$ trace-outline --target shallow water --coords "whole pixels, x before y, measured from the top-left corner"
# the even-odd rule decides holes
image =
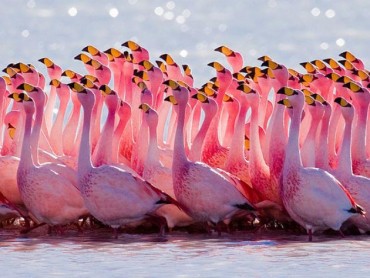
[[[294,235],[278,231],[264,232],[260,233],[240,232],[231,235],[225,234],[219,237],[215,235],[191,234],[177,231],[162,238],[154,234],[122,234],[114,240],[110,231],[86,231],[82,234],[70,233],[62,236],[50,235],[37,235],[19,236],[16,230],[2,230],[0,234],[0,271],[3,277],[15,276],[22,277],[43,277],[51,275],[62,277],[100,277],[104,276],[117,277],[233,277],[250,275],[254,277],[292,277],[309,275],[313,277],[364,276],[370,272],[370,240],[368,236],[350,236],[342,238],[336,235],[329,236],[317,235],[312,243],[308,243],[305,235]]]
[[[290,1],[286,0],[218,1],[211,0],[193,1],[142,1],[136,0],[90,1],[2,0],[0,39],[0,67],[4,68],[8,63],[21,61],[32,64],[45,73],[45,68],[36,60],[48,56],[65,69],[70,68],[85,73],[81,63],[72,59],[89,43],[103,50],[112,47],[120,48],[121,43],[133,39],[149,50],[153,61],[164,53],[169,53],[181,64],[190,64],[197,86],[214,76],[214,70],[206,66],[209,62],[216,60],[225,64],[224,56],[212,50],[223,43],[242,53],[247,65],[259,65],[257,57],[267,54],[279,62],[300,70],[299,62],[321,58],[333,57],[339,59],[338,54],[348,49],[369,64],[370,25],[368,18],[370,1]],[[316,236],[313,243],[307,243],[307,237],[275,232],[260,234],[242,233],[217,237],[179,233],[169,234],[164,240],[155,235],[135,235],[123,234],[116,240],[111,240],[111,233],[86,232],[81,235],[72,233],[62,236],[31,235],[19,236],[18,230],[0,230],[0,272],[2,277],[43,277],[47,276],[72,277],[108,276],[113,277],[221,277],[230,276],[272,277],[309,276],[313,277],[364,276],[370,272],[370,241],[368,236],[347,237],[343,239],[337,236]]]

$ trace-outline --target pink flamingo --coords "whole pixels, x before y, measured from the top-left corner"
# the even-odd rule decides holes
[[[316,136],[318,128],[317,127],[321,120],[324,114],[324,108],[322,104],[318,102],[312,101],[312,98],[308,98],[307,106],[312,118],[311,121],[308,133],[301,147],[301,152],[302,162],[305,167],[315,167],[316,162],[316,158],[319,154],[315,147]]]
[[[118,93],[119,97],[123,99],[124,97],[123,91],[121,87],[121,83],[123,83],[121,79],[122,76],[123,66],[125,62],[125,58],[122,52],[114,48],[110,48],[103,52],[107,55],[109,61],[108,65],[113,75],[114,86],[114,90]]]
[[[220,83],[220,88],[219,88],[216,100],[218,107],[218,111],[211,124],[208,131],[203,145],[202,154],[202,161],[213,167],[222,168],[226,160],[228,152],[228,149],[222,147],[220,143],[218,134],[220,117],[221,117],[222,103],[223,98],[226,91],[230,85],[232,81],[232,75],[230,71],[225,68],[218,62],[208,63],[208,65],[216,69],[217,74],[217,78]]]
[[[68,103],[69,103],[70,95],[69,87],[65,84],[61,83],[58,79],[54,79],[50,81],[50,85],[56,87],[56,92],[58,96],[60,102],[58,112],[54,123],[50,131],[50,143],[52,147],[55,154],[59,156],[64,155],[63,148],[64,144],[63,139],[63,126],[64,118]]]
[[[95,47],[91,45],[88,45],[81,50],[87,52],[93,57],[93,58],[102,64],[106,66],[108,65],[108,59],[107,55],[103,52],[102,52]]]
[[[282,198],[285,207],[292,219],[305,228],[309,236],[309,241],[312,241],[312,234],[317,230],[321,230],[330,228],[334,230],[339,230],[344,221],[357,214],[364,214],[363,208],[357,205],[348,192],[337,179],[326,171],[318,168],[303,168],[298,144],[299,140],[299,129],[304,103],[304,94],[300,91],[284,87],[277,93],[288,95],[289,100],[284,100],[279,102],[291,108],[291,124],[289,130],[289,136],[283,169],[282,182]]]
[[[130,40],[123,43],[122,42],[122,46],[128,47],[132,52],[134,57],[135,62],[139,63],[144,60],[149,60],[149,53],[146,49],[142,47],[138,44],[137,43]]]
[[[49,132],[51,132],[54,109],[57,94],[56,93],[56,87],[51,85],[45,109],[45,118],[44,125],[46,126],[46,130],[44,130],[44,133],[47,129],[47,136],[49,136]],[[49,75],[50,81],[54,79],[58,80],[60,79],[62,74],[62,70],[61,67],[56,64],[50,59],[46,57],[38,60],[38,61],[42,63],[46,66],[48,75]],[[36,87],[39,84],[35,84]]]
[[[226,56],[227,61],[230,65],[232,68],[234,73],[238,72],[242,69],[243,65],[244,64],[242,55],[238,52],[232,50],[226,46],[221,46],[217,48],[214,50],[220,52]]]
[[[112,161],[113,163],[117,163],[119,162],[130,166],[130,162],[124,157],[120,154],[119,149],[121,138],[123,136],[123,132],[125,128],[129,121],[131,114],[131,108],[129,104],[121,100],[119,102],[119,107],[117,113],[119,117],[119,122],[114,131],[114,135],[112,146],[112,155],[113,153]]]
[[[242,84],[237,89],[241,91],[240,99],[245,99],[241,103],[241,107],[247,107],[246,102],[248,102],[251,108],[250,144],[249,163],[248,167],[250,178],[250,183],[255,191],[259,192],[257,201],[264,201],[264,208],[269,209],[268,214],[274,216],[279,221],[287,221],[289,218],[284,215],[280,193],[280,188],[279,183],[274,183],[274,180],[271,179],[270,170],[264,159],[261,147],[260,138],[260,134],[258,122],[259,100],[260,96],[258,93],[246,84]]]
[[[143,110],[144,114],[143,120],[146,122],[149,128],[149,143],[148,150],[144,164],[143,178],[161,190],[167,193],[174,199],[175,195],[173,186],[172,169],[164,166],[160,161],[159,150],[157,142],[157,134],[156,130],[158,121],[158,115],[155,110],[151,109],[149,105],[145,104],[142,104],[138,107]],[[169,229],[172,229],[176,226],[187,226],[193,222],[192,218],[173,204],[169,204],[157,209],[156,214],[165,218]]]
[[[354,105],[357,111],[357,119],[355,123],[355,129],[356,131],[353,135],[352,154],[353,172],[358,175],[366,176],[366,177],[370,178],[370,160],[367,159],[366,154],[366,133],[367,125],[368,111],[370,100],[370,93],[367,88],[364,88],[352,82],[348,82],[343,85],[343,87],[347,88],[354,93],[350,95],[352,96],[354,101]]]
[[[190,161],[201,161],[201,153],[203,142],[209,127],[213,119],[217,112],[217,105],[215,101],[211,98],[207,97],[201,93],[194,94],[191,98],[195,98],[202,103],[202,108],[205,114],[203,122],[200,128],[193,141],[189,152],[188,157]]]
[[[216,225],[222,221],[230,218],[238,212],[242,210],[253,211],[254,209],[248,200],[222,175],[214,169],[203,163],[197,162],[192,162],[188,160],[185,153],[184,138],[185,111],[188,100],[188,90],[172,80],[163,82],[170,87],[177,102],[176,111],[178,115],[174,151],[174,158],[172,168],[172,172],[175,196],[186,209],[186,211],[195,221],[210,222]]]
[[[352,122],[354,115],[354,107],[343,98],[339,97],[334,100],[340,106],[342,114],[345,120],[345,128],[343,140],[338,157],[338,164],[336,169],[332,171],[336,178],[344,185],[356,202],[360,204],[365,210],[370,209],[370,179],[359,175],[354,175],[352,170],[351,147]],[[351,218],[351,222],[355,224],[360,229],[364,231],[370,231],[370,217],[366,214],[363,216],[355,216]]]
[[[91,153],[90,136],[92,112],[95,100],[95,96],[90,90],[83,87],[77,83],[70,83],[69,85],[77,94],[83,108],[84,112],[83,130],[81,139],[84,144],[80,144],[80,150],[78,158],[78,176],[81,192],[89,212],[100,221],[112,227],[116,231],[122,225],[143,219],[154,213],[155,210],[164,204],[169,203],[178,203],[166,194],[152,186],[147,182],[119,168],[109,165],[103,165],[99,167],[93,167],[91,161]]]
[[[24,132],[24,136],[19,166],[17,173],[17,181],[22,199],[34,218],[40,223],[45,223],[51,226],[68,224],[75,221],[80,217],[86,213],[86,212],[80,192],[69,180],[61,176],[46,164],[38,166],[34,164],[31,153],[31,138],[32,116],[35,110],[34,104],[31,98],[23,93],[20,96],[26,116]]]

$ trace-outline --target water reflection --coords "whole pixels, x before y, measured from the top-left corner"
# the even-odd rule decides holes
[[[306,276],[308,269],[314,269],[316,275],[344,274],[358,275],[365,274],[370,268],[366,259],[369,254],[370,240],[365,236],[358,236],[341,239],[337,236],[318,236],[316,242],[308,243],[305,235],[295,235],[278,232],[268,232],[260,234],[250,233],[236,233],[231,235],[225,234],[220,237],[201,234],[189,234],[182,232],[175,232],[162,238],[154,234],[121,234],[117,240],[112,239],[110,230],[86,231],[81,235],[72,231],[62,236],[51,236],[39,234],[25,237],[19,236],[17,230],[0,230],[0,258],[6,258],[7,264],[0,264],[0,270],[2,274],[7,275],[27,276],[30,272],[38,276],[56,274],[64,276],[69,275],[83,277],[93,274],[95,276],[101,275],[134,277],[157,277],[162,276],[180,277],[209,276],[216,277],[248,275],[279,276],[289,273]],[[22,268],[18,267],[21,262],[27,262]]]

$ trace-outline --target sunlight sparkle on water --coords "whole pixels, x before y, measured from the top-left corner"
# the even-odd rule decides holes
[[[179,55],[182,57],[184,57],[184,58],[188,56],[188,51],[184,49],[180,51]]]
[[[180,15],[176,17],[176,22],[180,24],[186,23],[185,22],[185,17],[181,15]]]
[[[157,7],[154,9],[154,13],[159,16],[162,16],[164,13],[164,9],[161,7]]]
[[[311,10],[311,14],[316,17],[320,15],[321,12],[319,8],[316,7]]]
[[[191,13],[190,10],[186,9],[184,9],[182,13],[183,16],[186,17],[190,17]]]
[[[78,12],[77,9],[78,8],[72,7],[70,9],[69,7],[68,14],[71,16],[76,16]]]
[[[174,17],[174,13],[170,11],[166,11],[164,14],[164,18],[167,20],[172,20]]]
[[[24,38],[25,38],[29,37],[30,33],[29,30],[26,29],[22,31],[21,34]]]
[[[174,1],[170,1],[166,3],[166,7],[170,10],[173,10],[175,7],[176,6]]]
[[[109,15],[114,18],[118,16],[119,14],[119,12],[117,8],[111,8],[109,11]]]
[[[328,43],[324,42],[323,41],[320,45],[320,48],[324,50],[328,49],[329,47]]]
[[[343,38],[339,38],[336,40],[336,44],[340,47],[344,46],[345,44],[345,40]]]
[[[336,14],[334,10],[330,9],[329,9],[325,12],[325,16],[329,18],[331,18],[335,17]]]

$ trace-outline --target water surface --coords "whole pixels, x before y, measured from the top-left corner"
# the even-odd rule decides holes
[[[315,242],[309,243],[305,235],[295,235],[279,231],[257,233],[247,232],[238,232],[234,234],[224,234],[220,237],[215,235],[189,234],[182,232],[175,232],[163,238],[155,234],[121,234],[118,239],[112,239],[111,231],[85,231],[82,235],[72,231],[62,236],[44,234],[21,236],[14,230],[2,230],[0,234],[0,271],[3,277],[44,277],[49,275],[64,277],[100,277],[104,276],[117,277],[233,277],[250,275],[254,277],[292,277],[309,275],[313,277],[364,276],[370,272],[370,241],[368,236],[350,236],[342,238],[336,235],[329,236],[319,235],[314,238]]]

